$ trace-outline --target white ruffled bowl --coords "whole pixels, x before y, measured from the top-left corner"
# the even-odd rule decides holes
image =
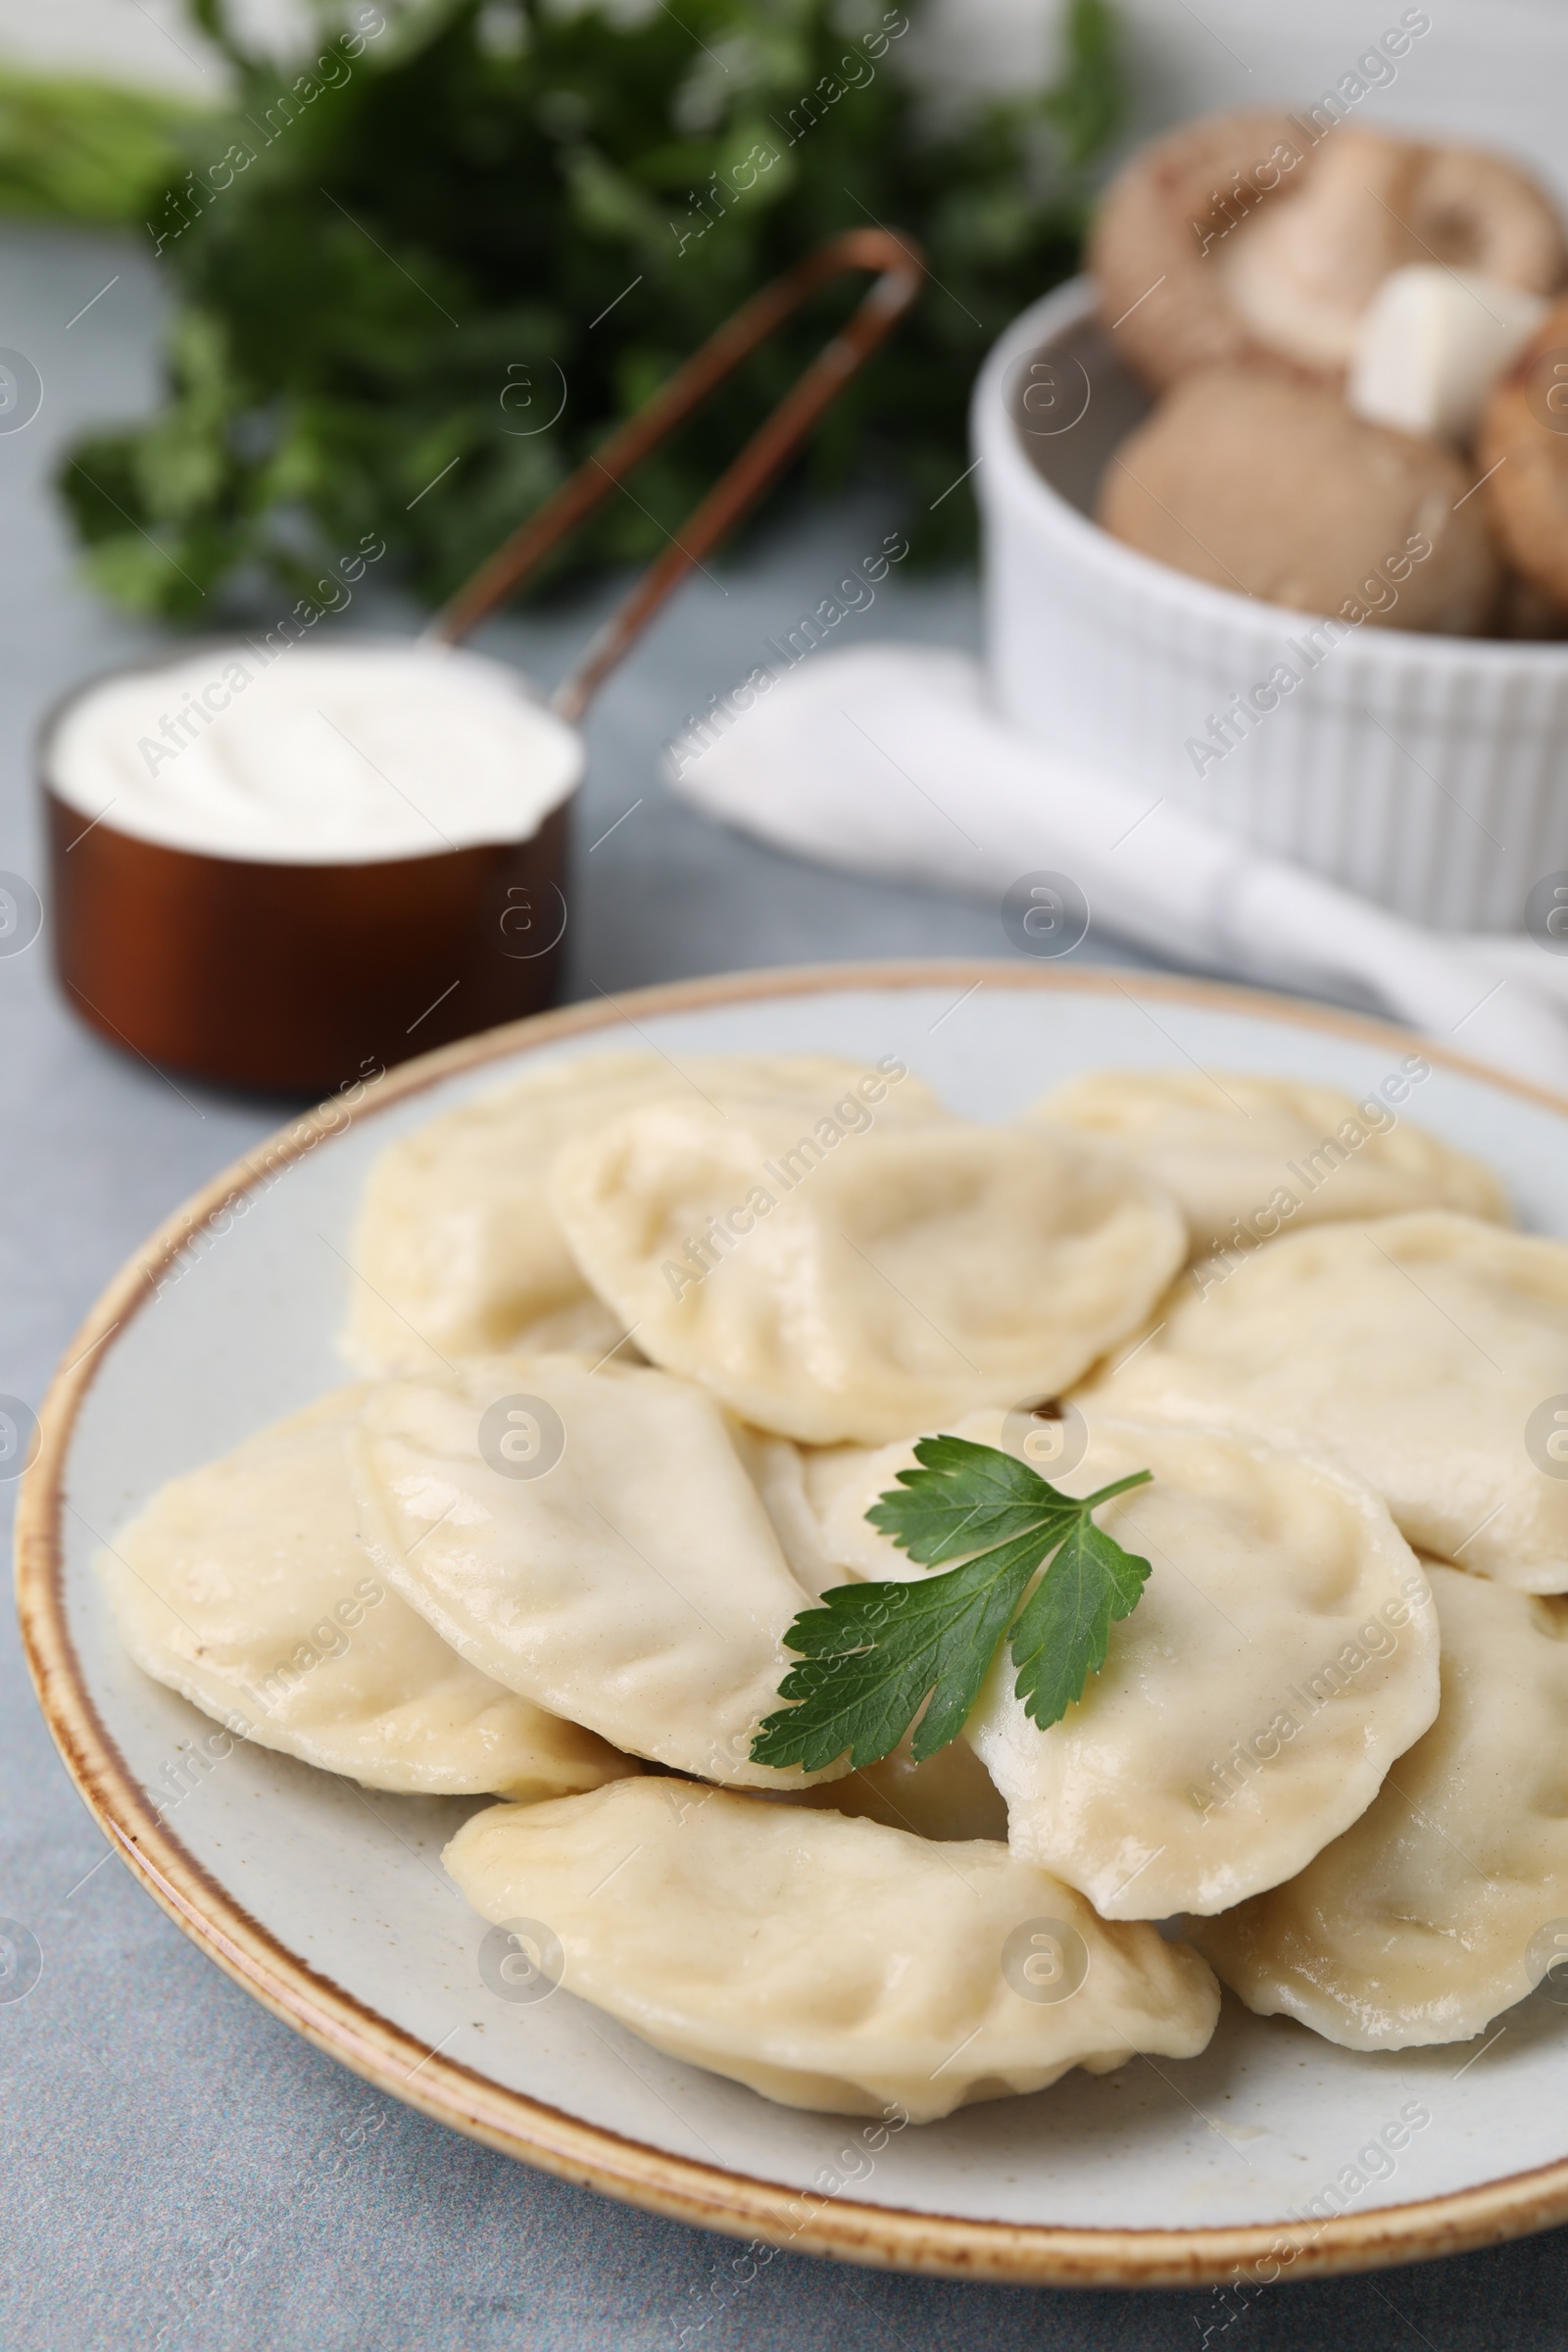
[[[1026,311],[993,349],[976,386],[970,421],[984,534],[987,656],[999,709],[1030,736],[1180,805],[1410,918],[1448,930],[1521,931],[1532,885],[1568,867],[1568,645],[1475,641],[1361,624],[1339,636],[1309,616],[1202,583],[1123,546],[1091,520],[1100,476],[1115,446],[1150,406],[1096,318],[1092,285],[1080,277]],[[1299,682],[1285,690],[1267,681],[1284,665]]]

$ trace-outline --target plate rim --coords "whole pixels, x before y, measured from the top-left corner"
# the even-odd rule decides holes
[[[273,2015],[383,2092],[492,2148],[618,2200],[710,2230],[874,2267],[1021,2285],[1196,2287],[1272,2269],[1273,2278],[1334,2276],[1473,2250],[1568,2220],[1568,2158],[1443,2195],[1329,2219],[1183,2229],[1113,2229],[994,2222],[803,2190],[652,2146],[501,2084],[422,2042],[288,1949],[188,1851],[137,1784],[89,1693],[66,1616],[62,1532],[65,1474],[77,1415],[116,1336],[156,1293],[156,1279],[207,1217],[325,1140],[462,1072],[630,1020],[780,997],[1001,983],[1013,992],[1144,996],[1420,1052],[1439,1065],[1568,1116],[1568,1096],[1481,1063],[1396,1024],[1265,991],[1112,964],[1064,969],[979,958],[924,958],[772,967],[665,983],[556,1008],[469,1037],[385,1071],[347,1124],[332,1101],[295,1116],[188,1197],[127,1258],[89,1310],[51,1380],[39,1411],[39,1448],[22,1484],[17,1513],[15,1592],[25,1656],[41,1711],[74,1784],[114,1849],[176,1926]]]

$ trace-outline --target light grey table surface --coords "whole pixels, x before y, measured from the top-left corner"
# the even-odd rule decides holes
[[[626,2209],[495,2155],[376,2095],[271,2018],[199,1955],[111,1856],[74,1791],[34,1707],[14,1628],[0,1642],[0,1914],[26,1924],[43,1949],[43,1975],[25,1999],[0,2003],[0,2343],[7,2347],[817,2347],[1195,2346],[1428,2345],[1435,2352],[1563,2343],[1568,2238],[1560,2232],[1448,2264],[1265,2293],[1244,2311],[1215,2293],[1091,2295],[919,2280],[782,2255],[744,2284],[731,2242]],[[607,691],[592,720],[571,927],[570,996],[728,968],[831,957],[1008,953],[995,907],[851,880],[779,858],[710,827],[668,800],[656,777],[657,751],[689,709],[738,676],[879,537],[886,520],[872,497],[813,514],[691,588]],[[54,993],[45,937],[0,963],[6,1110],[0,1121],[0,1391],[36,1400],[79,1318],[129,1250],[177,1200],[278,1121],[281,1108],[168,1078],[86,1034]],[[145,256],[118,240],[0,226],[0,344],[25,351],[43,375],[45,407],[26,431],[0,436],[0,867],[41,879],[28,749],[38,711],[64,688],[155,641],[109,612],[79,583],[50,483],[61,444],[87,421],[135,413],[155,396],[160,289]],[[973,645],[979,623],[973,582],[899,580],[843,630]],[[495,628],[485,642],[548,681],[594,617],[588,609]],[[1081,955],[1116,954],[1092,934]]]

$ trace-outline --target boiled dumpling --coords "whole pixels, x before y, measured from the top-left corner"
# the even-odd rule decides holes
[[[1173,1202],[1115,1157],[1064,1132],[919,1120],[829,1137],[767,1105],[722,1117],[700,1102],[665,1101],[629,1112],[559,1153],[550,1200],[588,1281],[621,1314],[650,1358],[706,1385],[742,1417],[780,1435],[824,1445],[849,1438],[873,1443],[990,1404],[1055,1391],[1136,1326],[1186,1253],[1186,1229]]]
[[[122,1639],[142,1669],[250,1740],[373,1788],[446,1794],[503,1792],[527,1800],[580,1791],[638,1768],[589,1732],[538,1709],[464,1662],[383,1581],[358,1544],[343,1443],[366,1393],[352,1387],[249,1439],[230,1455],[165,1485],[98,1561]]]
[[[625,1325],[592,1298],[546,1201],[546,1179],[557,1149],[636,1103],[673,1093],[699,1102],[805,1091],[817,1116],[868,1085],[883,1100],[887,1084],[857,1064],[826,1055],[710,1056],[681,1062],[654,1054],[603,1054],[548,1064],[431,1120],[383,1150],[368,1176],[351,1247],[355,1271],[345,1347],[356,1367],[369,1373],[432,1369],[457,1356],[508,1348],[587,1350],[597,1360],[621,1339]],[[931,1109],[929,1089],[906,1074],[898,1092]]]
[[[1175,1197],[1187,1218],[1194,1253],[1254,1242],[1309,1223],[1382,1216],[1434,1205],[1508,1222],[1506,1195],[1493,1171],[1403,1119],[1388,1099],[1400,1102],[1430,1065],[1414,1054],[1383,1086],[1358,1101],[1333,1087],[1297,1080],[1190,1070],[1096,1071],[1071,1078],[1045,1097],[1031,1115],[1073,1127],[1115,1147]]]
[[[1075,2065],[1105,2073],[1138,2052],[1188,2058],[1205,2047],[1217,2017],[1218,1991],[1204,1963],[1146,1926],[1105,1926],[1077,1894],[990,1842],[938,1845],[871,1822],[649,1778],[545,1807],[491,1807],[468,1822],[446,1850],[446,1865],[473,1907],[496,1924],[521,1918],[544,1925],[562,1948],[564,1989],[595,2003],[657,2047],[791,2106],[927,2122],[973,2101],[1045,2088]]]
[[[1568,1939],[1568,1601],[1529,1595],[1434,1564],[1429,1571],[1442,1630],[1442,1706],[1432,1730],[1395,1766],[1371,1809],[1296,1879],[1219,1918],[1195,1923],[1194,1936],[1224,1981],[1260,2014],[1287,2014],[1348,2049],[1395,2049],[1469,2038],[1533,1989],[1551,1965],[1560,1984]]]
[[[741,1458],[763,1502],[792,1570],[805,1592],[814,1598],[842,1579],[838,1566],[823,1548],[818,1518],[808,1484],[813,1455],[790,1440],[777,1438],[739,1422],[730,1422],[731,1434]],[[858,1457],[859,1449],[846,1448],[851,1452]]]
[[[1221,1421],[1343,1460],[1382,1494],[1406,1537],[1421,1549],[1527,1591],[1568,1591],[1568,1246],[1439,1210],[1358,1225],[1328,1225],[1270,1243],[1242,1258],[1210,1261],[1180,1281],[1155,1313],[1153,1334],[1095,1387],[1103,1410]]]
[[[1080,1496],[1143,1468],[1154,1481],[1102,1506],[1097,1519],[1126,1548],[1152,1568],[1135,1611],[1111,1628],[1106,1663],[1060,1722],[1041,1730],[1014,1694],[1015,1667],[1002,1648],[964,1732],[1007,1802],[1011,1850],[1078,1886],[1105,1919],[1219,1911],[1291,1876],[1367,1808],[1391,1763],[1431,1725],[1438,1705],[1437,1627],[1423,1571],[1379,1501],[1353,1478],[1236,1437],[1193,1427],[1126,1424],[1091,1415],[1086,1455],[1052,1483]],[[858,1576],[901,1580],[925,1574],[862,1516],[914,1456],[908,1445],[832,1460],[821,1541]],[[1023,1454],[1001,1415],[974,1415],[952,1434]]]
[[[474,1358],[441,1380],[387,1382],[368,1394],[352,1451],[363,1540],[385,1575],[454,1648],[497,1681],[642,1757],[715,1781],[771,1787],[802,1779],[750,1762],[751,1740],[789,1666],[782,1636],[806,1602],[717,1405],[703,1392],[659,1371],[609,1364],[594,1372],[568,1356]]]
[[[614,1322],[591,1298],[544,1202],[544,1177],[559,1143],[671,1083],[670,1065],[649,1054],[607,1054],[546,1065],[430,1120],[382,1150],[368,1178],[352,1241],[354,1270],[345,1346],[356,1366],[369,1373],[430,1368],[449,1356],[504,1348],[532,1321],[584,1306]]]

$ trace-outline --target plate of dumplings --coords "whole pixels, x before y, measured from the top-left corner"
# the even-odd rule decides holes
[[[267,2007],[381,2089],[500,2149],[637,2204],[746,2239],[751,2275],[782,2249],[1015,2282],[1270,2285],[1477,2246],[1568,2217],[1568,1105],[1378,1023],[1217,986],[1102,970],[913,963],[707,979],[544,1015],[346,1086],[174,1212],[94,1307],[48,1397],[20,1514],[19,1605],[42,1709],[78,1787],[117,1849],[179,1926]]]

